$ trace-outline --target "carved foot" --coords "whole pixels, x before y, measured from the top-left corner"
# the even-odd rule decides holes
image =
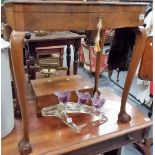
[[[131,119],[130,115],[129,115],[125,112],[120,112],[118,115],[118,123],[127,123],[131,121]]]
[[[21,155],[27,155],[32,152],[32,150],[29,140],[28,140],[23,139],[19,141],[18,146],[20,154]]]

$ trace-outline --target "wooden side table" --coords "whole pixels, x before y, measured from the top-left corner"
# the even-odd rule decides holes
[[[36,50],[36,62],[38,63],[41,56],[53,56],[55,54],[58,56],[55,56],[59,58],[59,66],[63,67],[63,62],[64,48],[66,47],[62,46],[52,46],[48,47],[37,47]]]
[[[81,45],[81,39],[86,37],[84,36],[86,35],[80,35],[72,32],[66,31],[62,32],[52,32],[40,37],[35,35],[37,34],[35,32],[31,33],[31,37],[29,39],[25,39],[26,49],[26,55],[29,55],[29,57],[27,60],[28,68],[29,68],[28,72],[29,76],[29,80],[35,79],[36,78],[35,69],[36,53],[36,48],[46,47],[53,46],[62,46],[67,45],[66,53],[67,65],[68,70],[67,71],[67,75],[70,75],[70,70],[71,52],[70,45],[74,45],[73,46],[74,51],[73,74],[77,74],[78,67],[79,61],[79,49]]]

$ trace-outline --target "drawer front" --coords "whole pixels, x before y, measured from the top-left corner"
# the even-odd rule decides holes
[[[130,144],[140,140],[144,138],[145,134],[145,130],[147,129],[141,129],[133,132],[129,133],[128,133],[124,135],[119,136],[115,138],[113,138],[109,140],[104,141],[93,145],[91,145],[87,147],[82,148],[78,150],[67,153],[66,155],[93,155],[99,153],[104,153],[121,147],[127,144]]]

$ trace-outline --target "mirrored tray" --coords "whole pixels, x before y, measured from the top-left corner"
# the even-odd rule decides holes
[[[73,122],[71,117],[68,116],[69,113],[90,114],[88,115],[96,116],[97,120],[101,123],[105,123],[108,119],[107,118],[104,114],[103,112],[102,112],[98,109],[94,107],[83,104],[81,104],[73,102],[69,102],[65,103],[66,104],[60,102],[59,104],[44,108],[41,110],[42,116],[52,116],[59,117],[63,122],[69,126],[75,131],[78,133],[80,133],[80,128]]]

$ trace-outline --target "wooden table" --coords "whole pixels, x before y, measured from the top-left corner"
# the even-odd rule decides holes
[[[121,98],[114,93],[114,90],[108,87],[99,89],[102,95],[100,96],[106,100],[106,102],[102,108],[102,110],[108,118],[107,122],[99,125],[97,122],[92,122],[93,117],[86,115],[82,115],[76,114],[71,116],[73,120],[81,129],[81,133],[78,134],[69,127],[62,122],[59,118],[51,117],[46,117],[37,118],[35,112],[35,102],[29,101],[28,114],[29,112],[29,124],[31,143],[33,147],[32,155],[56,155],[60,154],[75,155],[95,155],[102,152],[108,152],[107,155],[119,155],[115,153],[123,146],[141,140],[146,137],[152,122],[149,118],[144,116],[141,112],[136,109],[128,104],[127,105],[127,111],[131,116],[131,121],[129,124],[125,124],[117,123],[116,118],[119,112],[119,109]],[[21,120],[16,119],[15,125],[15,129],[13,131],[6,139],[2,139],[2,154],[7,155],[12,155],[12,151],[16,155],[18,155],[17,142],[20,139],[22,131]],[[112,149],[113,151],[109,153]]]
[[[77,74],[78,67],[79,61],[79,49],[81,45],[81,39],[86,37],[84,36],[86,35],[81,35],[67,31],[64,32],[51,32],[47,33],[47,35],[41,37],[37,36],[36,37],[36,33],[31,33],[31,38],[27,39],[25,39],[25,43],[27,48],[26,52],[27,51],[29,55],[30,57],[31,55],[30,66],[33,66],[35,65],[35,61],[36,53],[35,51],[37,47],[58,46],[61,45],[67,45],[66,54],[67,66],[68,70],[67,71],[67,75],[70,75],[70,70],[71,52],[70,45],[73,45],[74,55],[73,70],[73,74]],[[27,72],[31,74],[29,80],[35,79],[35,71],[34,67],[32,67],[32,75],[31,72]],[[32,59],[33,56],[33,61]]]
[[[97,26],[102,19],[102,26],[97,36],[100,38],[99,43],[100,49],[104,49],[103,48],[105,35],[105,29],[112,29],[126,27],[134,27],[135,32],[136,36],[135,45],[133,51],[132,59],[130,65],[123,92],[121,102],[120,112],[118,114],[118,122],[125,123],[129,123],[131,119],[130,115],[126,111],[126,103],[128,95],[135,73],[140,60],[144,51],[146,40],[146,33],[143,27],[137,27],[143,25],[146,3],[114,2],[92,1],[46,1],[36,0],[32,1],[22,0],[13,0],[5,3],[6,15],[8,24],[14,29],[11,36],[11,57],[14,74],[14,77],[17,90],[17,96],[20,104],[23,122],[23,139],[19,143],[19,149],[22,155],[31,152],[31,147],[29,141],[29,135],[27,113],[27,105],[25,89],[25,82],[23,62],[23,52],[22,54],[25,33],[22,31],[58,31],[81,30],[98,30]],[[100,70],[101,58],[101,50],[97,54],[96,68],[95,79],[94,92],[98,92],[98,86]]]

